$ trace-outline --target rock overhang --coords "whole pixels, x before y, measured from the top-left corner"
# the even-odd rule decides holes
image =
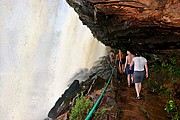
[[[104,44],[111,47],[116,48],[133,46],[133,47],[145,50],[150,50],[173,49],[179,49],[180,45],[180,1],[178,0],[120,0],[66,0],[74,9],[78,14],[81,21],[90,28],[91,31],[94,36],[95,37]]]

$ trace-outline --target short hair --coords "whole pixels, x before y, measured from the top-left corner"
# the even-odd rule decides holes
[[[142,56],[142,52],[141,51],[137,51],[136,54],[136,56],[139,56],[137,57]]]

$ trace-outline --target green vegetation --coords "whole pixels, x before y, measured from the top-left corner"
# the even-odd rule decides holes
[[[89,99],[84,96],[83,95],[82,93],[80,97],[76,99],[75,105],[72,109],[70,114],[70,118],[68,119],[73,120],[84,120],[90,111],[93,105],[93,102],[89,100]]]
[[[75,105],[72,109],[70,115],[70,120],[84,120],[86,118],[93,106],[93,102],[89,99],[88,100],[85,96],[81,95],[81,97],[77,98],[75,104]],[[97,109],[94,114],[95,119],[97,117],[101,117],[109,110],[105,107],[109,107],[107,106],[102,106],[98,108]]]
[[[175,95],[173,85],[179,81],[180,73],[180,63],[178,62],[179,58],[178,57],[180,56],[173,54],[158,54],[160,55],[155,55],[153,60],[151,60],[149,64],[150,74],[150,78],[144,82],[144,88],[148,90],[151,93],[157,94],[161,95],[164,99],[168,101],[168,105],[166,105],[164,109],[167,113],[167,117],[172,120],[179,120],[180,118],[179,108],[180,106],[177,104],[175,99],[174,96]]]
[[[179,120],[180,118],[179,114],[178,109],[173,100],[169,100],[168,104],[169,103],[170,104],[163,109],[169,114],[171,119],[174,120]]]
[[[96,116],[102,115],[108,111],[107,108],[103,107],[100,107],[100,109],[99,107],[95,113],[95,117]]]
[[[174,75],[178,75],[179,76],[180,75],[180,71],[178,70],[180,70],[177,66],[177,57],[174,55],[172,55],[168,57],[170,58],[163,61],[161,66],[166,69],[167,69],[168,73],[169,74],[167,75],[172,77]]]

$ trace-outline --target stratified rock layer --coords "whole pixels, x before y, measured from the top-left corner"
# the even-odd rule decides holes
[[[82,20],[83,24],[87,25],[91,30],[94,36],[100,41],[106,45],[111,47],[118,48],[122,46],[134,46],[138,48],[149,50],[162,49],[178,49],[180,46],[180,0],[66,0],[75,10],[78,14],[80,19]]]

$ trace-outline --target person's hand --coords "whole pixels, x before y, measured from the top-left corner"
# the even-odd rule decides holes
[[[146,78],[148,78],[148,73],[146,73]]]
[[[130,65],[129,70],[132,70],[132,67]]]

